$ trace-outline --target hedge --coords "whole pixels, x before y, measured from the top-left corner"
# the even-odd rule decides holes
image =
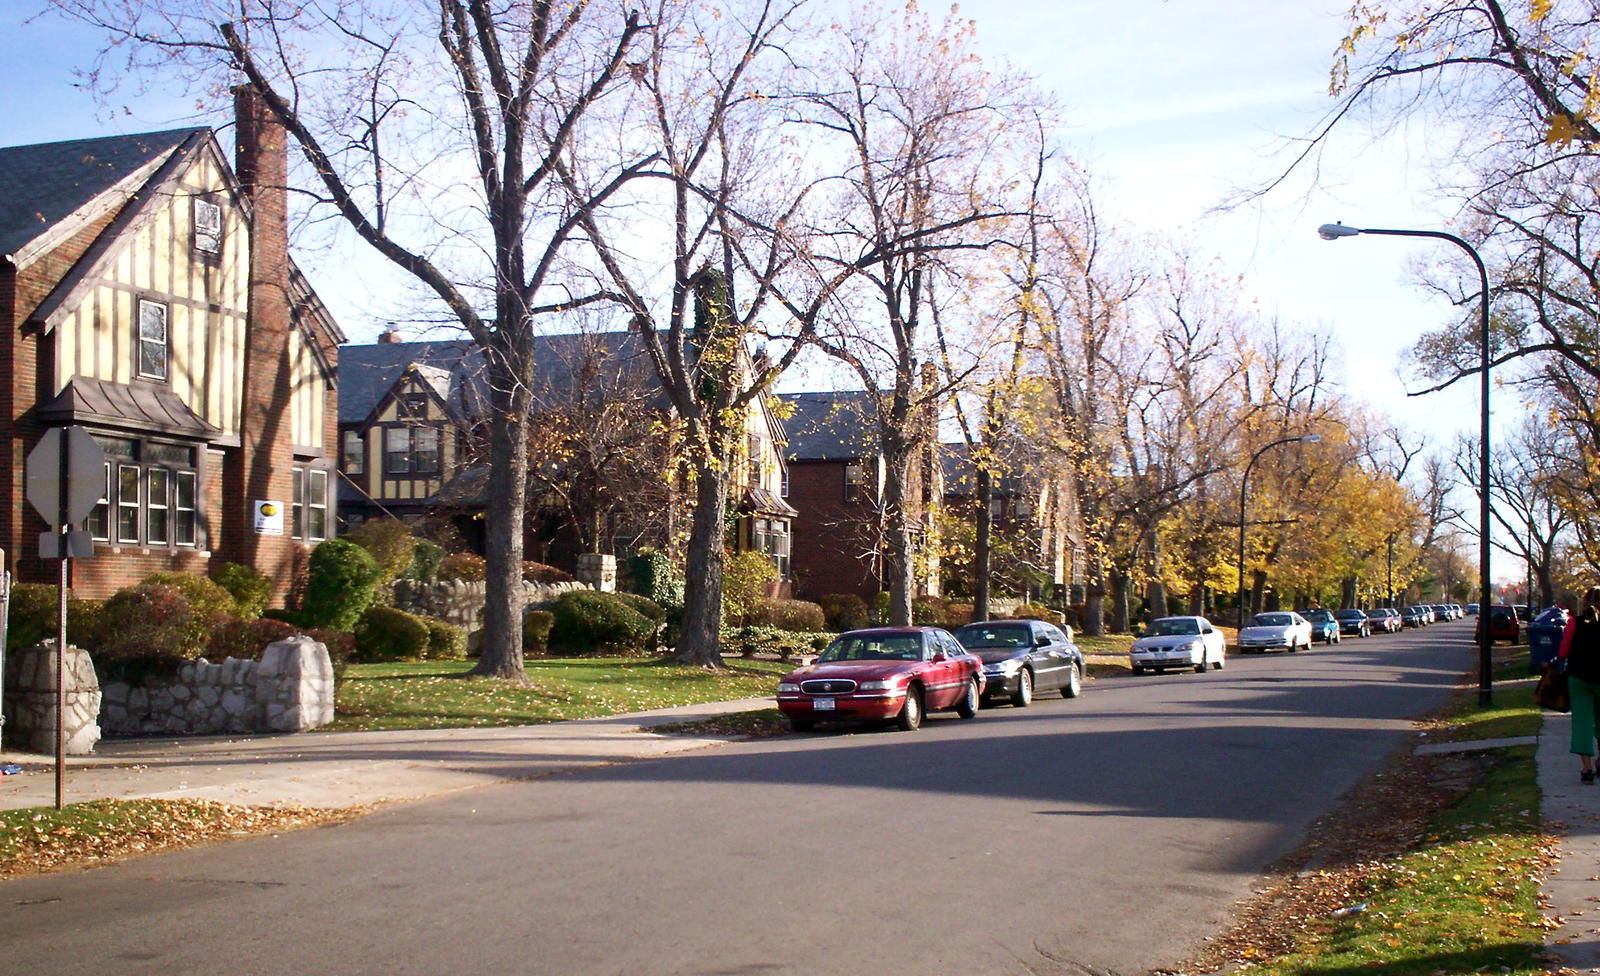
[[[486,580],[486,563],[483,557],[471,552],[458,552],[445,556],[441,562],[436,577],[442,581],[479,582]]]
[[[872,621],[872,610],[864,599],[853,593],[836,593],[819,595],[816,602],[823,610],[828,627],[838,631],[852,630],[867,627]]]
[[[96,649],[100,661],[131,661],[177,662],[198,657],[205,644],[185,644],[195,635],[194,614],[182,590],[172,584],[142,583],[119,591],[105,601],[102,613],[101,632]]]
[[[287,638],[298,632],[298,628],[284,621],[263,617],[254,619],[234,618],[224,621],[213,629],[206,653],[208,659],[219,661],[229,656],[249,660],[257,659],[268,645]]]
[[[549,640],[555,617],[552,612],[540,610],[530,610],[525,612],[523,622],[523,640],[525,653],[543,654],[548,652]]]
[[[227,590],[215,581],[197,574],[180,572],[156,572],[145,577],[140,583],[174,586],[184,594],[192,614],[189,630],[183,641],[184,648],[193,648],[195,655],[203,653],[209,644],[215,628],[238,616],[238,604]]]
[[[467,656],[467,641],[465,632],[449,622],[436,617],[425,615],[421,617],[428,631],[428,643],[426,655],[428,660],[464,660]]]
[[[787,631],[821,632],[828,629],[828,622],[823,609],[819,604],[801,600],[781,599],[761,599],[754,603],[747,615],[747,622],[752,625],[770,627]]]
[[[419,661],[426,658],[430,644],[429,625],[420,617],[391,607],[375,606],[367,609],[356,624],[353,634],[357,659],[363,662]]]
[[[636,609],[625,597],[633,595],[586,591],[569,591],[558,598],[554,606],[554,620],[549,639],[549,648],[552,654],[571,656],[591,654],[639,654],[647,652],[658,622]]]
[[[351,630],[373,601],[380,570],[368,552],[356,544],[340,539],[331,539],[320,543],[313,549],[309,561],[306,587],[300,618],[307,626]]]

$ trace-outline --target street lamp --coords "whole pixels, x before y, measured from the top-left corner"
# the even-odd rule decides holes
[[[1393,229],[1357,228],[1333,222],[1318,228],[1319,237],[1330,241],[1363,234],[1440,239],[1455,244],[1470,256],[1479,274],[1481,287],[1480,316],[1480,469],[1479,474],[1480,534],[1479,589],[1480,598],[1479,637],[1479,705],[1486,708],[1492,704],[1492,667],[1491,638],[1487,617],[1492,591],[1490,575],[1490,539],[1492,528],[1490,490],[1490,362],[1489,284],[1485,265],[1476,250],[1465,240],[1446,232]]]
[[[1313,433],[1304,435],[1283,438],[1269,443],[1255,452],[1248,463],[1241,478],[1239,510],[1237,570],[1238,574],[1238,600],[1237,627],[1242,630],[1245,622],[1245,612],[1246,596],[1244,573],[1246,494],[1249,475],[1255,464],[1265,452],[1279,445],[1296,442],[1315,443],[1321,441],[1321,435]]]

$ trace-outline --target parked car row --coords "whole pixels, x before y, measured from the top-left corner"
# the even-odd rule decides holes
[[[1081,693],[1085,662],[1068,629],[1038,620],[1003,620],[965,625],[952,633],[936,627],[883,627],[846,632],[835,638],[813,663],[785,675],[778,684],[777,704],[795,731],[808,732],[824,721],[894,721],[901,730],[914,731],[928,712],[952,710],[963,719],[975,718],[981,705],[1003,700],[1016,707],[1027,707],[1038,690],[1055,690],[1064,698],[1075,698]]]

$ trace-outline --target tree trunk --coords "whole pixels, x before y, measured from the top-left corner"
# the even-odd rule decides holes
[[[486,589],[483,638],[479,660],[471,673],[525,682],[522,632],[522,566],[527,464],[526,426],[528,385],[511,364],[524,361],[516,352],[500,349],[487,356],[491,381],[490,468],[487,484],[486,518],[494,530],[486,533]]]
[[[1262,612],[1264,600],[1265,586],[1267,577],[1265,573],[1259,570],[1252,570],[1250,574],[1248,595],[1249,605],[1244,616],[1245,620],[1256,613]]]
[[[1151,619],[1168,616],[1168,600],[1166,588],[1163,582],[1157,580],[1152,582],[1148,588],[1146,611]]]
[[[728,465],[712,460],[696,462],[696,501],[686,555],[684,615],[673,661],[720,669],[723,665],[720,649],[720,632],[724,558],[724,529],[729,473]]]
[[[991,474],[983,465],[979,465],[975,475],[978,504],[974,553],[973,622],[990,620],[989,601],[990,596],[992,515],[990,507],[993,493],[993,484]]]
[[[1190,588],[1187,609],[1189,615],[1199,616],[1204,615],[1205,605],[1205,589],[1203,585],[1197,584]]]
[[[910,523],[905,503],[910,451],[885,444],[885,483],[883,487],[882,508],[886,521],[886,583],[890,598],[888,624],[892,626],[909,626],[912,622],[912,600],[914,585],[914,556],[912,550]]]
[[[1109,628],[1112,633],[1126,633],[1129,627],[1131,579],[1129,575],[1119,570],[1113,570],[1112,577],[1112,617]]]
[[[1083,628],[1085,634],[1091,636],[1101,636],[1105,633],[1104,608],[1105,589],[1102,572],[1095,557],[1090,557],[1087,574],[1090,581],[1085,586],[1085,606]]]

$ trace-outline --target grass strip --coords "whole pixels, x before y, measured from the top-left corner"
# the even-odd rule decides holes
[[[257,808],[204,800],[102,800],[70,804],[61,809],[42,807],[0,811],[0,877],[29,874],[184,847],[228,837],[280,831],[348,819],[359,811],[288,807]]]
[[[794,665],[766,660],[733,660],[720,672],[646,659],[584,658],[527,660],[528,685],[468,675],[472,662],[416,662],[350,665],[338,695],[335,722],[318,731],[358,731],[525,725],[608,716],[630,712],[774,694],[778,678]]]

